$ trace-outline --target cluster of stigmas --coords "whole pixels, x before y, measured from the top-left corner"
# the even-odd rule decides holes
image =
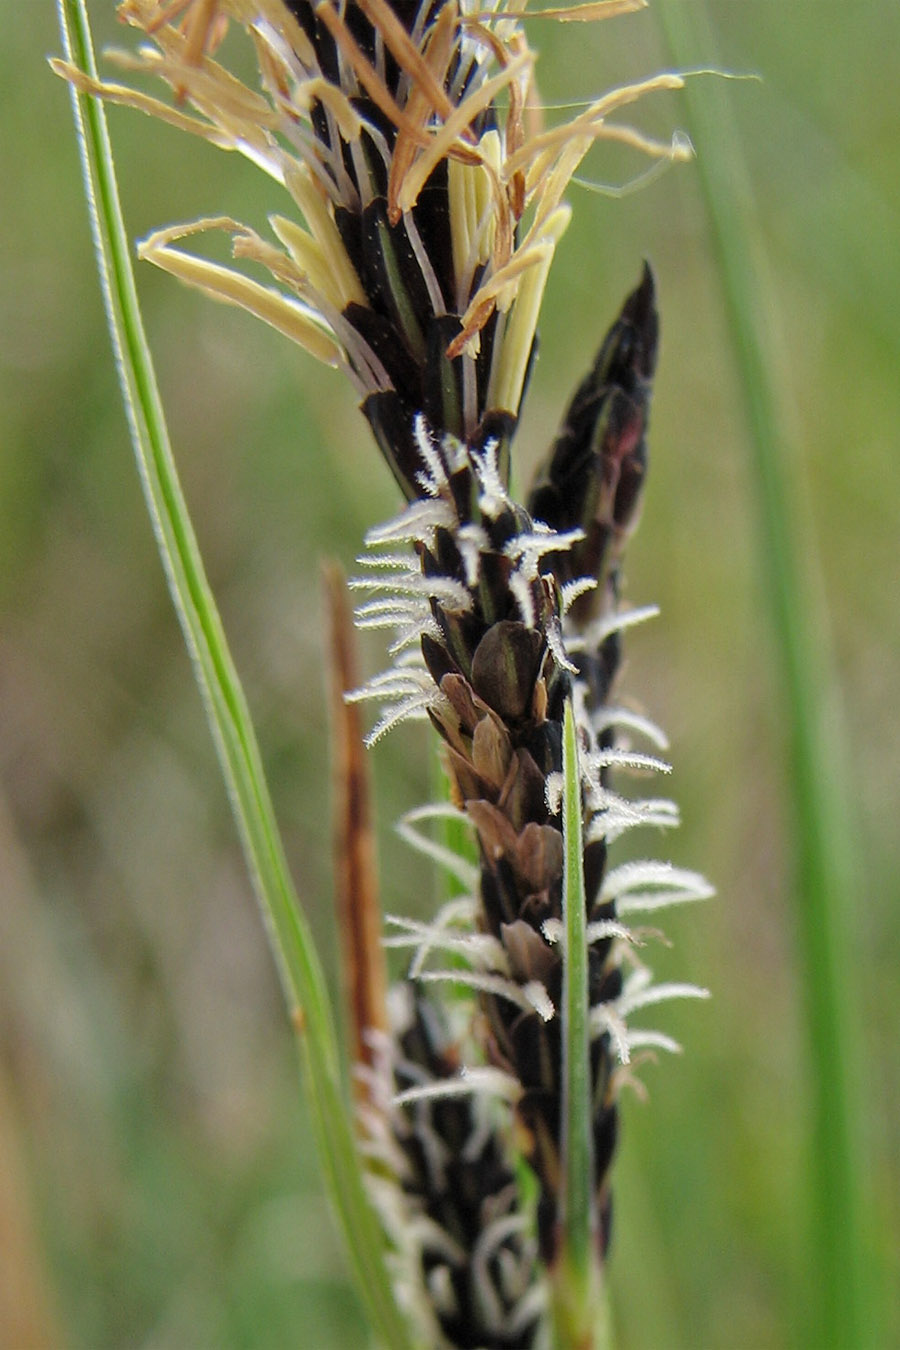
[[[668,799],[623,796],[618,775],[667,773],[664,736],[649,719],[615,701],[622,631],[654,612],[623,607],[619,573],[625,543],[636,521],[646,472],[646,430],[658,335],[654,280],[646,267],[577,392],[524,505],[509,496],[510,453],[534,351],[539,307],[553,253],[570,215],[563,196],[582,158],[597,141],[616,140],[661,158],[682,158],[684,143],[659,144],[614,116],[648,92],[682,85],[672,73],[610,91],[558,126],[542,125],[522,6],[458,0],[125,0],[120,12],[154,44],[112,56],[133,74],[161,77],[175,94],[171,102],[64,68],[80,88],[152,113],[254,161],[280,186],[292,211],[270,215],[271,240],[225,216],[169,227],[143,241],[141,255],[214,297],[250,310],[347,375],[406,502],[398,517],[368,533],[357,624],[391,631],[391,665],[350,697],[381,707],[370,742],[409,717],[430,719],[441,739],[451,801],[413,811],[400,825],[407,840],[457,876],[461,890],[428,921],[389,915],[386,944],[410,952],[408,972],[370,1034],[359,1142],[370,1163],[372,1194],[390,1237],[398,1294],[428,1344],[486,1348],[536,1345],[545,1301],[543,1273],[559,1256],[563,1131],[563,719],[571,704],[578,732],[587,939],[593,1170],[598,1259],[605,1257],[610,1231],[610,1165],[616,1142],[618,1093],[635,1050],[679,1048],[663,1033],[632,1027],[631,1014],[667,998],[706,994],[689,984],[654,985],[638,951],[653,934],[640,920],[665,906],[711,894],[698,874],[648,859],[609,865],[608,847],[629,829],[677,824],[677,808]],[[242,26],[256,49],[258,84],[247,86],[217,60],[229,21]],[[231,234],[237,266],[221,266],[179,246],[213,228]],[[475,863],[434,841],[427,822],[448,816],[469,831]],[[592,20],[640,6],[644,0],[610,0],[581,7]],[[274,284],[265,286],[242,270],[246,262],[266,267]]]
[[[374,1066],[364,1074],[370,1091],[360,1114],[364,1152],[371,1166],[370,1189],[392,1243],[393,1286],[427,1345],[526,1350],[536,1342],[546,1301],[531,1218],[523,1206],[506,1130],[491,1095],[496,1086],[489,1069],[467,1069],[458,1027],[451,1031],[445,1010],[420,981],[412,979],[394,986],[389,994],[391,1035],[373,1038]]]

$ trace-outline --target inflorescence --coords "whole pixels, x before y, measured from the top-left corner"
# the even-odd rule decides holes
[[[139,247],[142,256],[220,300],[247,308],[347,375],[406,502],[395,519],[370,531],[360,563],[358,625],[389,630],[391,665],[350,696],[380,706],[370,742],[408,718],[429,718],[441,738],[450,801],[420,808],[400,823],[406,839],[454,875],[457,892],[427,921],[389,915],[386,945],[409,951],[408,976],[392,989],[381,1027],[370,1028],[359,1142],[370,1163],[372,1193],[391,1242],[397,1292],[429,1345],[508,1347],[536,1344],[545,1298],[543,1274],[558,1256],[561,1153],[563,921],[562,728],[567,702],[576,717],[582,802],[591,1042],[590,1065],[598,1260],[607,1253],[618,1094],[636,1050],[679,1049],[668,1035],[631,1025],[632,1014],[667,998],[706,996],[694,985],[654,984],[639,950],[657,934],[644,921],[665,906],[709,896],[709,884],[693,872],[649,859],[609,864],[609,846],[635,827],[676,825],[678,810],[667,798],[623,796],[619,775],[666,775],[665,736],[648,718],[616,701],[622,632],[655,612],[623,605],[620,580],[624,547],[638,516],[646,469],[646,431],[659,334],[654,279],[646,267],[575,395],[524,505],[510,497],[510,453],[534,352],[539,307],[554,251],[570,217],[564,194],[583,157],[599,141],[617,140],[664,160],[684,157],[683,141],[660,144],[615,117],[646,93],[682,85],[673,73],[612,90],[558,126],[542,124],[521,4],[396,0],[124,0],[120,15],[152,42],[111,57],[133,77],[152,75],[169,84],[172,100],[63,68],[78,87],[153,114],[253,161],[278,184],[286,203],[267,238],[227,217],[215,217],[156,231]],[[216,59],[229,22],[244,28],[256,50],[258,81],[250,88]],[[225,267],[183,247],[212,229],[230,234],[236,265]],[[553,13],[594,20],[640,7],[644,0],[605,0]],[[447,817],[469,832],[471,854],[456,854],[429,831]],[[244,269],[249,262],[268,270],[264,285]]]

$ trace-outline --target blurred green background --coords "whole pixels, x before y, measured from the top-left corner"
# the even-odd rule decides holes
[[[306,1347],[321,1350],[364,1344],[364,1333],[306,1133],[293,1046],[201,710],[140,497],[100,304],[67,95],[43,60],[60,49],[50,0],[0,0],[0,1222],[0,1347]],[[810,1296],[804,1245],[808,1078],[784,788],[784,716],[762,585],[748,444],[697,170],[689,164],[620,199],[573,190],[575,216],[550,280],[538,362],[519,439],[520,483],[552,434],[565,401],[646,256],[659,275],[664,330],[646,511],[628,563],[628,598],[661,604],[662,618],[630,635],[623,688],[669,730],[683,826],[677,835],[640,845],[711,876],[720,898],[666,919],[673,946],[656,957],[657,974],[710,985],[713,1003],[665,1007],[654,1020],[685,1042],[686,1055],[643,1070],[649,1101],[626,1095],[611,1276],[621,1350],[792,1346]],[[876,1201],[870,1251],[888,1297],[871,1345],[900,1344],[900,931],[898,895],[900,368],[900,11],[891,0],[709,0],[717,50],[696,50],[692,64],[760,74],[763,80],[727,86],[754,182],[753,208],[775,295],[772,340],[788,426],[803,465],[845,714],[850,828],[862,861],[847,968],[858,995],[866,1163]],[[346,386],[269,331],[143,267],[138,274],[174,443],[213,585],[253,708],[297,884],[333,971],[320,556],[350,565],[366,527],[393,512],[397,499]],[[111,123],[130,232],[221,211],[258,225],[284,202],[250,167],[128,111],[112,110]],[[545,101],[575,100],[667,64],[652,11],[588,29],[537,29]],[[391,820],[427,795],[425,737],[414,729],[396,733],[376,750],[385,903],[413,911],[434,882],[391,835]],[[638,124],[663,135],[686,119],[678,98],[656,98],[635,113]],[[641,166],[601,150],[585,169],[596,181],[621,182]],[[106,5],[93,5],[98,40],[119,35]],[[380,668],[379,644],[365,644],[366,669]]]

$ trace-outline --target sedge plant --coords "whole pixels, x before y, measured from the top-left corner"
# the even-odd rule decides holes
[[[143,41],[109,55],[127,80],[98,77],[83,0],[60,0],[66,58],[53,64],[72,85],[107,306],[145,492],[298,1035],[323,1165],[374,1334],[385,1346],[601,1347],[610,1343],[605,1287],[619,1095],[641,1053],[679,1048],[670,1037],[631,1020],[649,1005],[707,992],[687,983],[655,984],[642,950],[656,940],[655,911],[712,893],[701,875],[652,858],[615,856],[623,835],[678,823],[675,803],[640,784],[668,772],[663,731],[617,691],[624,632],[656,611],[627,605],[622,586],[623,552],[638,519],[647,469],[647,431],[659,333],[655,277],[646,264],[573,396],[524,501],[512,496],[510,474],[551,260],[571,213],[564,196],[583,158],[598,142],[620,142],[662,161],[686,157],[683,138],[661,143],[620,119],[623,108],[684,81],[670,73],[611,90],[556,126],[542,118],[523,7],[476,6],[461,0],[167,0],[124,0],[119,13]],[[252,160],[273,183],[268,235],[221,215],[155,230],[138,255],[212,297],[254,313],[347,377],[400,493],[398,514],[369,530],[354,579],[357,625],[389,632],[386,670],[356,681],[341,582],[329,574],[344,826],[340,897],[353,1070],[342,1064],[328,989],[285,863],[254,732],[182,498],[141,321],[104,119],[103,101],[125,103]],[[405,839],[456,879],[451,895],[425,920],[378,912],[359,714],[372,703],[368,745],[410,718],[430,721],[439,743],[446,790],[400,823]],[[256,56],[251,85],[217,59],[229,25],[244,32]],[[641,7],[641,0],[604,0],[542,13],[560,20],[601,21]],[[235,264],[215,263],[201,251],[210,231],[230,237]],[[408,953],[404,978],[387,985],[383,946]]]

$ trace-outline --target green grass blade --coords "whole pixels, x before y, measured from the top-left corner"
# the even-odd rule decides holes
[[[374,1330],[384,1345],[403,1350],[412,1343],[396,1305],[384,1262],[384,1246],[380,1227],[368,1201],[354,1143],[333,1018],[323,973],[289,874],[247,705],[205,574],[169,444],[164,413],[143,328],[102,103],[72,92],[99,269],[110,329],[144,492],[172,597],[193,662],[250,871],[277,962],[287,1002],[297,1029],[316,1134],[325,1174],[346,1239],[355,1276]],[[59,0],[60,25],[67,57],[90,74],[96,74],[85,0]]]
[[[770,316],[775,310],[753,207],[754,195],[730,107],[730,88],[717,81],[689,82],[684,92],[722,289],[753,454],[758,540],[766,599],[778,657],[789,739],[786,771],[792,808],[796,903],[802,959],[813,1099],[809,1206],[814,1322],[806,1329],[811,1345],[840,1348],[874,1343],[874,1303],[866,1251],[861,1102],[853,1056],[856,1019],[851,907],[860,897],[848,828],[853,814],[841,750],[840,716],[806,520],[809,513],[793,464],[795,456],[780,408],[780,378]],[[703,1],[657,0],[656,7],[676,66],[686,68],[715,58],[715,40]]]
[[[553,1318],[557,1344],[567,1350],[602,1350],[609,1342],[598,1257],[591,1099],[588,958],[582,831],[582,801],[574,716],[570,699],[566,704],[563,751],[564,794],[563,799],[564,847],[563,905],[564,952],[562,1006],[563,1054],[561,1245],[551,1276]]]

